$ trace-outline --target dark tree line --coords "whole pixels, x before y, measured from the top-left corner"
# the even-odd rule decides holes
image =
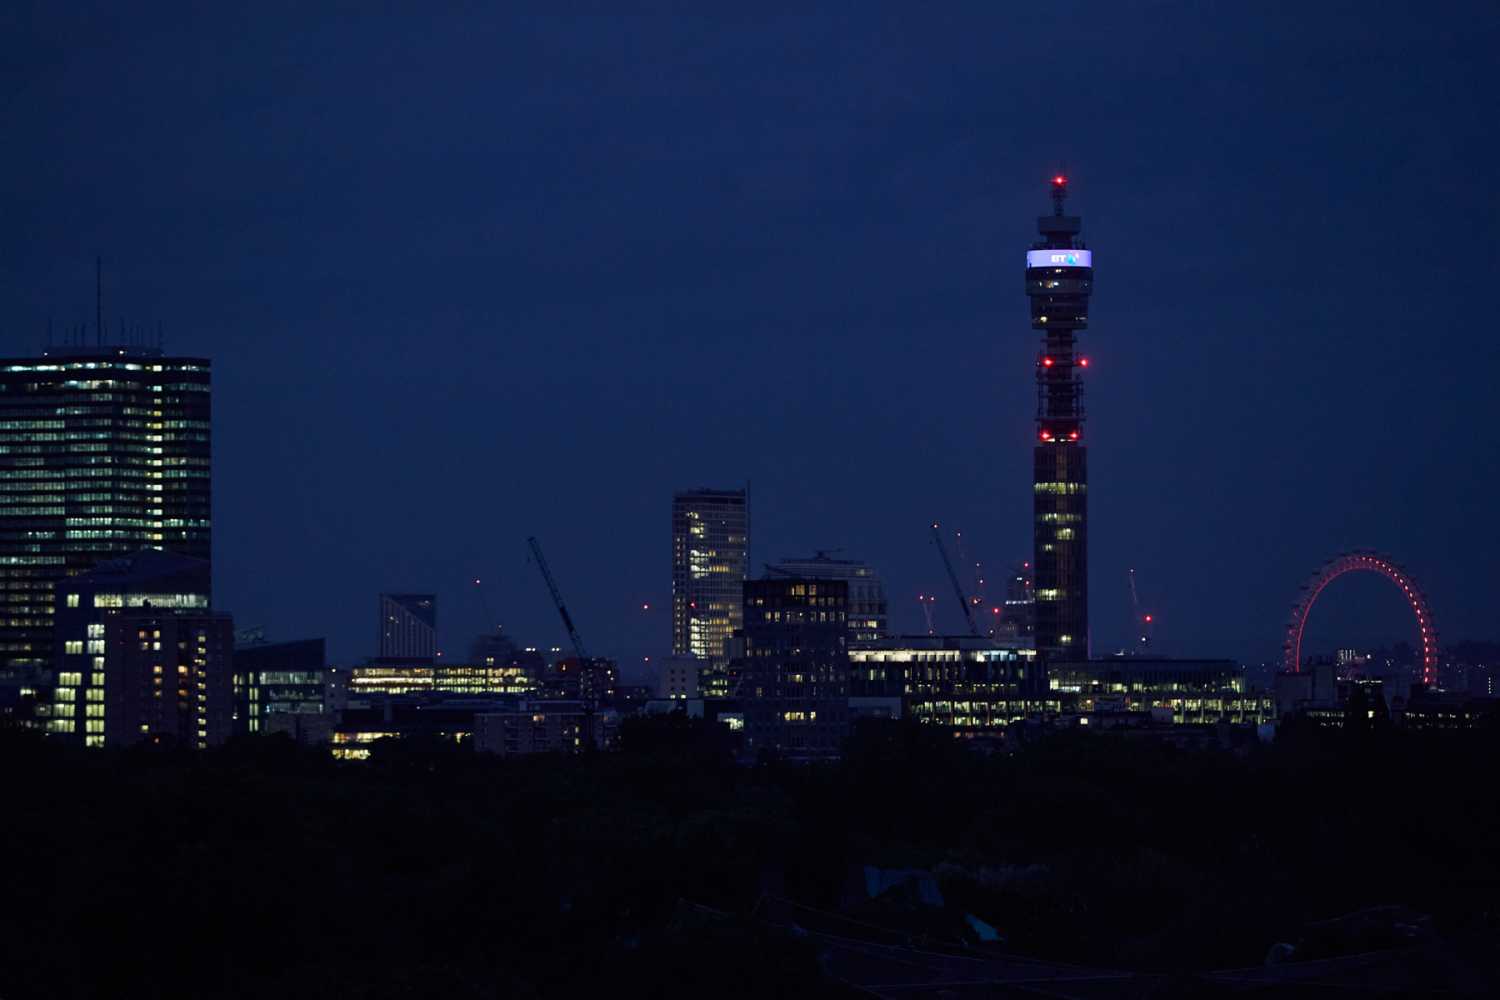
[[[1011,755],[978,755],[929,728],[901,725],[860,727],[841,765],[737,767],[715,729],[671,718],[627,726],[622,752],[577,758],[490,759],[441,742],[389,741],[367,762],[347,765],[280,739],[249,739],[212,752],[72,750],[19,732],[0,733],[5,788],[0,997],[553,996],[625,988],[644,995],[783,995],[825,989],[814,947],[774,927],[775,899],[943,944],[960,942],[966,913],[998,929],[1014,952],[1080,963],[1172,971],[1259,964],[1273,943],[1306,941],[1318,920],[1390,903],[1428,915],[1440,935],[1494,933],[1500,885],[1500,811],[1493,783],[1500,757],[1493,733],[1425,737],[1374,724],[1344,733],[1292,728],[1274,746],[1190,751],[1124,735],[1054,736]],[[935,908],[896,894],[868,900],[858,875],[864,865],[935,872],[944,900]]]

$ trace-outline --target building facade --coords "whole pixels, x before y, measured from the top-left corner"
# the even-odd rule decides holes
[[[827,757],[839,754],[848,732],[848,649],[847,628],[848,582],[839,580],[773,577],[744,583],[744,657],[735,661],[736,691],[745,717],[745,748],[752,753],[769,752],[802,757]]]
[[[882,580],[873,568],[863,562],[833,558],[825,552],[818,552],[812,558],[786,559],[766,567],[767,577],[831,580],[844,580],[848,585],[847,632],[850,644],[879,642],[888,634],[888,603]]]
[[[132,346],[48,351],[40,358],[0,358],[0,666],[51,668],[54,662],[53,629],[54,590],[59,582],[109,559],[154,547],[206,561],[211,557],[210,441],[210,362]]]
[[[326,686],[328,674],[324,639],[319,638],[275,643],[259,642],[239,645],[235,647],[233,684],[235,732],[240,733],[270,732],[272,717],[279,715],[319,715],[327,709]]]
[[[1253,691],[1247,683],[1244,669],[1234,661],[1177,659],[1145,657],[1115,657],[1084,662],[1048,664],[1048,678],[1052,696],[1058,700],[1061,711],[1085,714],[1100,712],[1158,714],[1163,722],[1181,725],[1228,723],[1257,724],[1276,721],[1276,703],[1273,694]]]
[[[1034,364],[1038,386],[1037,433],[1033,465],[1034,511],[1034,606],[1036,647],[1049,659],[1082,659],[1088,657],[1087,477],[1082,376],[1088,360],[1077,351],[1076,332],[1086,328],[1093,281],[1092,255],[1080,239],[1081,218],[1063,214],[1068,181],[1060,174],[1052,179],[1054,214],[1038,218],[1039,240],[1026,254],[1025,284],[1033,329],[1042,333],[1042,346]]]
[[[656,684],[654,693],[657,698],[673,701],[684,701],[698,699],[700,695],[700,663],[697,659],[689,657],[669,657],[662,660],[656,667]]]
[[[379,595],[378,644],[378,658],[384,661],[402,660],[431,663],[435,659],[436,645],[436,598],[434,594],[384,593]]]
[[[158,610],[144,606],[137,609],[112,611],[105,620],[105,711],[103,733],[106,747],[146,742],[204,749],[225,743],[232,731],[233,622],[231,616],[206,612]]]
[[[424,664],[371,662],[356,667],[333,667],[329,669],[329,705],[336,708],[353,703],[362,703],[375,696],[418,694],[443,694],[467,696],[535,694],[542,688],[546,667],[537,668],[515,663],[456,663]]]
[[[674,494],[672,504],[672,655],[696,657],[710,663],[724,660],[726,640],[742,625],[742,586],[747,576],[750,526],[747,490],[701,489]]]
[[[527,701],[509,711],[480,713],[475,715],[474,746],[476,752],[507,756],[543,753],[580,753],[587,749],[602,750],[613,744],[618,730],[618,718],[615,712],[592,712],[581,702],[553,701]]]
[[[105,745],[108,659],[112,652],[106,648],[106,622],[111,615],[143,612],[172,613],[206,613],[210,605],[210,564],[204,560],[148,549],[131,555],[104,561],[92,569],[59,582],[52,619],[54,624],[54,673],[49,700],[38,707],[38,719],[47,733],[80,741],[95,748]]]
[[[1039,717],[1045,712],[1047,691],[1043,667],[1035,651],[1021,643],[998,643],[989,639],[970,636],[923,636],[893,637],[872,646],[852,649],[849,656],[849,688],[851,705],[861,716],[906,717],[951,730],[957,735],[969,737],[998,734],[1004,728],[1025,719]]]

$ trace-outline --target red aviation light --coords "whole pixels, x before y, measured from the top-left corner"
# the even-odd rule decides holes
[[[1089,359],[1085,357],[1079,359],[1079,365],[1085,368],[1089,366]]]
[[[1153,617],[1150,613],[1144,616],[1145,622],[1150,623],[1153,621]]]
[[[1040,433],[1040,439],[1043,441],[1051,441],[1053,437],[1052,431],[1044,429]]]
[[[1051,367],[1055,364],[1055,360],[1049,356],[1042,359],[1042,365],[1045,367]]]
[[[1066,184],[1066,179],[1064,175],[1059,174],[1054,177],[1053,180],[1054,185],[1061,186]]]
[[[1068,438],[1072,441],[1077,441],[1080,436],[1079,431],[1074,430],[1069,433]]]

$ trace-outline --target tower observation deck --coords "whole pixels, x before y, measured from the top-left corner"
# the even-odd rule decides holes
[[[1087,581],[1087,481],[1082,374],[1089,362],[1077,352],[1076,333],[1086,327],[1093,276],[1091,253],[1080,239],[1081,218],[1064,214],[1067,178],[1059,174],[1051,179],[1054,213],[1038,218],[1039,241],[1027,252],[1025,281],[1033,329],[1042,332],[1042,345],[1035,366],[1038,387],[1037,440],[1034,450],[1034,553],[1035,637],[1037,650],[1050,660],[1086,659],[1088,652]]]

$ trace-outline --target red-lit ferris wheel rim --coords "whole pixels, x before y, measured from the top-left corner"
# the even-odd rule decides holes
[[[1292,610],[1284,644],[1284,668],[1297,673],[1301,668],[1301,647],[1304,628],[1311,609],[1324,588],[1336,578],[1352,572],[1372,572],[1386,577],[1400,589],[1416,617],[1421,641],[1422,681],[1423,685],[1435,685],[1437,680],[1438,637],[1426,597],[1413,578],[1390,557],[1371,551],[1357,551],[1338,555],[1323,565],[1303,586],[1301,595]]]

